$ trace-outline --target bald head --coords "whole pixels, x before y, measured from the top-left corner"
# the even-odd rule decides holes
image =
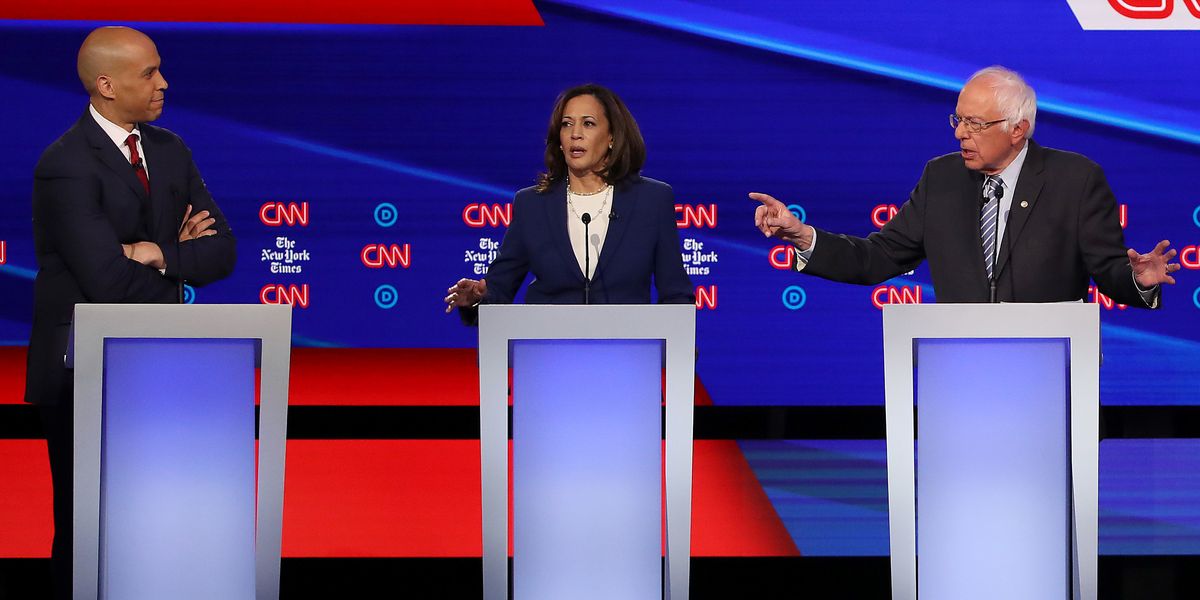
[[[125,27],[101,27],[91,32],[84,41],[78,53],[77,70],[81,81],[88,93],[92,104],[100,113],[111,121],[130,130],[135,123],[155,120],[161,113],[167,84],[159,69],[161,61],[156,46],[148,36],[136,30]]]
[[[95,95],[97,86],[97,78],[102,75],[109,75],[129,63],[142,50],[149,50],[154,54],[158,54],[154,44],[148,36],[130,27],[100,27],[91,32],[85,39],[79,51],[77,62],[77,69],[81,82],[90,95]]]

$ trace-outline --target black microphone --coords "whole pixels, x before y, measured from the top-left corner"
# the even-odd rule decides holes
[[[620,217],[620,215],[614,211],[610,211],[610,217],[609,215],[610,220],[618,220]]]
[[[995,191],[997,201],[1001,200],[1004,195],[1004,188],[1000,179],[996,176],[997,183]],[[979,200],[979,205],[981,209],[986,205],[989,199],[981,193]]]
[[[589,225],[592,219],[590,214],[586,212],[582,214],[581,219],[585,229],[584,241],[585,251],[585,259],[584,274],[585,278],[584,297],[584,304],[590,304],[590,277],[589,273],[590,269],[589,229]]]
[[[187,205],[186,201],[181,201],[179,188],[174,184],[170,186],[170,192],[173,199],[183,205],[183,211],[181,214],[181,224],[175,235],[176,255],[176,260],[180,263],[176,266],[177,272],[177,299],[179,304],[184,304],[185,296],[184,286],[185,286],[183,270],[182,268],[180,235],[186,223],[187,211]]]

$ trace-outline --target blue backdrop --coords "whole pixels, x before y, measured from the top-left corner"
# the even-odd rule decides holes
[[[958,149],[946,120],[963,79],[979,67],[1000,63],[1021,71],[1040,93],[1039,143],[1086,154],[1104,166],[1119,201],[1127,206],[1127,243],[1145,252],[1163,237],[1192,250],[1200,237],[1200,196],[1193,181],[1200,151],[1200,90],[1192,68],[1200,43],[1194,32],[1083,31],[1065,1],[1023,0],[812,3],[690,1],[661,2],[537,2],[545,27],[315,26],[140,24],[158,43],[170,89],[161,124],[183,135],[240,241],[236,275],[196,293],[196,302],[296,301],[296,343],[361,347],[468,347],[476,333],[441,312],[445,287],[483,267],[505,231],[499,215],[515,190],[533,183],[552,100],[564,87],[593,80],[619,91],[639,121],[650,149],[645,174],[673,184],[686,226],[680,230],[701,296],[698,372],[718,404],[882,404],[879,300],[935,300],[926,268],[882,290],[829,283],[772,267],[772,246],[753,227],[749,191],[770,191],[823,229],[866,235],[877,207],[903,203],[928,158]],[[29,328],[34,259],[29,227],[31,174],[40,151],[82,114],[87,100],[74,74],[75,50],[95,23],[0,21],[5,50],[0,59],[0,111],[9,116],[0,164],[0,237],[7,251],[0,272],[0,342],[23,344]],[[1200,293],[1194,273],[1184,270],[1159,311],[1104,309],[1103,402],[1110,404],[1194,404],[1200,384]]]
[[[1195,31],[1084,31],[1065,0],[767,2],[570,0],[537,2],[545,27],[301,26],[139,23],[157,41],[170,88],[162,124],[183,136],[239,239],[239,262],[233,278],[194,292],[195,302],[294,302],[296,344],[359,347],[472,347],[476,332],[442,313],[444,289],[461,276],[479,276],[504,233],[505,204],[540,171],[546,123],[557,92],[593,80],[621,93],[640,123],[650,151],[644,174],[673,184],[680,205],[681,247],[700,293],[698,373],[717,404],[882,405],[880,302],[935,299],[926,268],[877,288],[833,284],[775,268],[784,257],[753,228],[750,191],[772,192],[814,225],[863,236],[907,197],[928,158],[958,149],[946,120],[967,75],[995,62],[1021,71],[1039,92],[1038,142],[1082,153],[1102,164],[1127,217],[1126,242],[1144,252],[1165,237],[1184,252],[1185,266],[1159,312],[1104,307],[1102,401],[1107,404],[1197,404],[1200,387],[1200,257],[1200,195],[1194,182],[1200,159],[1200,86],[1193,71],[1200,41]],[[38,155],[85,110],[86,98],[74,74],[75,51],[95,22],[0,21],[0,113],[8,116],[0,155],[0,344],[24,345],[29,330],[35,261],[30,235],[31,174]],[[742,450],[805,554],[885,554],[887,535],[882,441],[743,441]],[[1190,440],[1114,440],[1101,445],[1102,553],[1196,553],[1200,547],[1200,516],[1187,509],[1200,494]]]

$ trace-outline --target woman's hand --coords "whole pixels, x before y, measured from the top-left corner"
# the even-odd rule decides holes
[[[455,308],[471,307],[480,303],[486,293],[486,280],[475,280],[464,278],[448,289],[448,294],[444,300],[447,305],[445,312],[449,313]]]

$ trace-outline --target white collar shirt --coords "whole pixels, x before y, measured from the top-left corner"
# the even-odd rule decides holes
[[[126,142],[129,135],[134,134],[138,135],[137,147],[142,166],[148,178],[149,174],[147,157],[143,149],[142,136],[136,124],[132,131],[127,131],[122,127],[112,122],[99,113],[94,106],[89,103],[89,110],[92,117],[122,153],[127,162],[131,162],[131,154]]]

